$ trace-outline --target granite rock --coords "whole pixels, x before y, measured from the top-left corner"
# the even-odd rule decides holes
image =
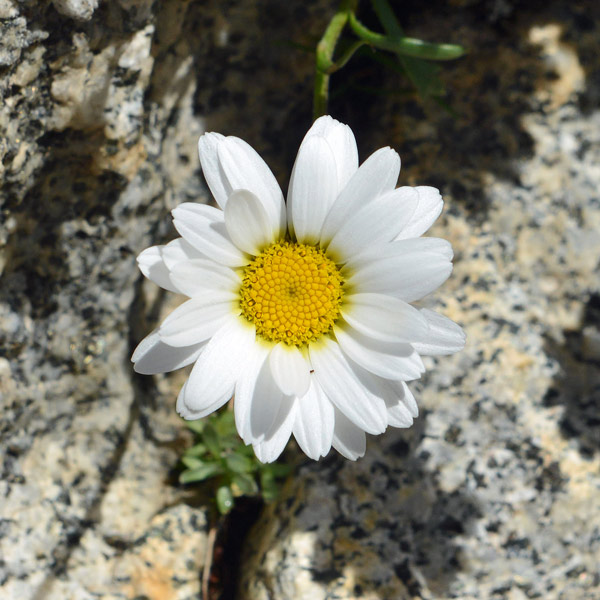
[[[360,86],[333,101],[332,112],[356,130],[362,158],[382,144],[397,147],[403,158],[402,183],[440,186],[447,200],[446,212],[432,233],[451,239],[456,253],[455,275],[427,304],[466,326],[469,347],[458,356],[429,361],[430,374],[414,387],[423,411],[415,428],[371,439],[366,458],[351,464],[334,457],[304,467],[288,482],[281,500],[268,508],[248,541],[240,590],[242,598],[566,598],[575,600],[600,596],[597,554],[600,550],[598,383],[600,296],[598,276],[600,71],[596,47],[600,18],[584,4],[547,3],[538,10],[507,0],[457,0],[451,3],[403,2],[401,17],[412,35],[466,42],[475,51],[444,71],[456,119],[439,108],[405,97],[364,95],[366,86],[395,86],[358,59],[348,73]],[[62,1],[0,0],[0,177],[0,383],[2,467],[0,522],[0,595],[9,599],[200,598],[199,576],[205,560],[208,506],[175,484],[174,464],[191,438],[172,407],[185,373],[153,378],[134,376],[128,359],[137,342],[179,301],[142,280],[134,262],[139,250],[174,237],[167,213],[181,201],[209,201],[196,158],[196,139],[207,129],[243,137],[264,155],[284,187],[299,142],[310,121],[312,55],[291,46],[289,40],[311,46],[333,10],[329,2],[232,1],[211,4],[179,0]]]
[[[283,40],[277,29],[281,23],[294,35],[323,24],[328,8],[323,4],[266,9],[270,2],[218,5],[179,0],[59,1],[50,2],[0,0],[0,174],[2,181],[0,204],[0,382],[2,468],[0,520],[0,597],[11,599],[120,598],[179,599],[200,598],[200,577],[205,559],[209,507],[177,483],[176,463],[192,437],[173,407],[184,373],[152,378],[134,375],[129,358],[134,347],[178,301],[142,279],[134,259],[142,249],[175,237],[168,211],[183,201],[209,201],[197,159],[197,139],[208,128],[236,134],[255,142],[272,120],[289,120],[297,104],[296,94],[310,102],[311,55],[280,54],[272,40]],[[277,105],[273,118],[256,118],[261,105]],[[247,83],[259,64],[267,65],[250,93]],[[292,80],[283,81],[280,71],[295,73]]]
[[[436,109],[405,100],[387,99],[378,127],[367,142],[374,148],[391,141],[403,158],[402,184],[432,184],[444,191],[446,211],[430,233],[452,241],[456,265],[451,279],[424,303],[464,325],[468,338],[466,350],[454,356],[428,360],[428,375],[412,386],[422,411],[412,430],[392,430],[369,440],[366,456],[353,464],[336,457],[303,465],[287,486],[281,500],[267,510],[248,538],[240,598],[255,600],[271,598],[319,599],[543,599],[579,600],[600,597],[600,385],[598,351],[600,324],[600,169],[600,110],[590,100],[598,97],[600,65],[593,40],[600,32],[597,7],[588,15],[583,6],[552,3],[530,12],[522,3],[507,21],[499,17],[487,25],[480,4],[461,12],[438,5],[428,10],[410,3],[405,9],[411,34],[441,40],[449,31],[471,48],[469,56],[448,69],[446,78],[455,119]]]
[[[95,10],[98,6],[99,0],[53,0],[53,4],[57,11],[66,16],[85,21],[90,20]]]

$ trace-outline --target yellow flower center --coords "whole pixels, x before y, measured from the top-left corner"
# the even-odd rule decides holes
[[[272,342],[283,342],[289,345],[301,346],[317,339],[331,330],[339,315],[339,310],[343,294],[343,279],[335,263],[327,257],[322,250],[308,245],[284,241],[270,245],[244,269],[240,294],[240,303],[243,315],[256,326],[257,334]]]

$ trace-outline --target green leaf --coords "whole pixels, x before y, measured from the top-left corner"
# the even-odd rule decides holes
[[[445,90],[443,84],[439,77],[440,68],[438,65],[421,60],[408,57],[398,57],[405,70],[407,75],[415,86],[422,97],[445,95]]]
[[[290,473],[292,469],[291,465],[282,463],[273,463],[264,465],[264,469],[270,471],[274,477],[278,478],[285,477]]]
[[[207,447],[209,452],[216,458],[221,458],[221,447],[219,437],[216,430],[211,423],[207,423],[204,428],[202,436],[203,440]]]
[[[389,32],[385,35],[372,31],[366,27],[351,13],[349,22],[354,32],[361,40],[378,48],[393,52],[405,56],[430,60],[452,60],[458,58],[466,53],[465,49],[461,46],[453,44],[441,44],[426,42],[422,40],[407,37],[395,32]],[[384,26],[390,24],[384,22]]]
[[[202,419],[197,419],[199,420],[186,421],[186,424],[189,429],[198,434],[202,434],[205,424],[206,424],[206,420]]]
[[[406,56],[428,60],[443,61],[456,59],[464,56],[467,52],[465,48],[457,44],[439,43],[432,43],[413,38],[405,37],[399,40],[389,39],[391,45],[389,49]]]
[[[279,487],[276,482],[272,470],[262,470],[260,474],[261,493],[263,497],[266,501],[270,501],[274,500],[277,496],[279,491]]]
[[[250,475],[243,473],[238,473],[233,476],[232,481],[232,485],[237,486],[243,495],[256,495],[258,492],[258,486],[254,478]]]
[[[236,452],[227,456],[225,460],[228,469],[235,473],[246,473],[250,472],[256,468],[252,460],[251,459]]]
[[[230,511],[234,504],[234,500],[232,492],[228,486],[222,486],[217,490],[216,499],[218,509],[221,514],[226,514]]]
[[[219,414],[214,424],[216,430],[219,436],[224,436],[231,435],[231,433],[236,431],[235,427],[234,414],[232,411],[226,410]]]
[[[250,445],[245,445],[240,439],[240,445],[236,448],[235,452],[242,455],[250,457],[253,461],[257,460],[252,446]]]
[[[193,470],[201,468],[207,463],[203,460],[197,457],[188,455],[187,454],[182,457],[182,462],[189,470]]]
[[[206,453],[207,449],[205,445],[200,443],[193,446],[189,448],[185,451],[185,456],[191,456],[195,457],[204,455]]]
[[[422,97],[433,96],[440,96],[445,94],[444,88],[439,76],[440,69],[437,65],[409,56],[402,56],[398,55],[398,60],[403,69],[408,77],[415,86]],[[388,0],[372,0],[373,6],[378,17],[387,35],[393,39],[401,39],[404,35],[402,28],[392,10]]]
[[[223,470],[221,465],[217,463],[207,463],[199,467],[191,470],[187,470],[181,473],[179,480],[182,483],[190,483],[207,479],[223,473]]]

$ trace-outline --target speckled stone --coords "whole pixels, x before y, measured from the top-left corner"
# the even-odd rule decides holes
[[[265,150],[276,136],[257,143],[264,129],[282,130],[303,97],[310,108],[311,54],[279,51],[280,25],[297,35],[324,26],[328,5],[268,7],[269,2],[198,3],[185,0],[52,1],[0,0],[0,175],[2,179],[0,202],[0,436],[2,448],[2,479],[0,487],[0,597],[10,599],[54,600],[104,598],[167,600],[200,598],[200,577],[206,556],[207,508],[177,484],[177,459],[192,439],[173,406],[185,373],[153,378],[134,375],[129,358],[134,347],[179,300],[142,279],[134,258],[145,247],[174,238],[168,211],[183,201],[208,201],[197,158],[197,139],[208,128],[239,135]],[[264,105],[274,107],[272,115],[259,115]],[[299,122],[293,134],[299,138],[306,124]],[[282,71],[294,73],[288,80],[279,76]]]
[[[452,240],[456,254],[455,274],[441,291],[426,302],[466,326],[470,343],[461,355],[429,361],[430,375],[414,387],[423,411],[416,427],[370,440],[367,457],[354,464],[333,457],[303,467],[252,533],[243,566],[240,597],[277,600],[335,598],[588,599],[600,596],[599,424],[600,294],[598,278],[600,153],[598,8],[582,3],[536,5],[502,0],[454,0],[450,3],[403,1],[403,24],[416,36],[469,43],[471,54],[443,70],[457,119],[438,108],[405,98],[364,95],[368,85],[398,86],[398,79],[384,81],[358,58],[349,72],[359,86],[334,100],[331,111],[356,130],[362,159],[382,144],[397,147],[403,158],[402,183],[435,185],[444,191],[448,208],[432,233]],[[205,129],[245,138],[264,155],[284,186],[299,142],[310,123],[312,55],[289,44],[313,45],[333,10],[330,2],[143,0],[68,1],[0,0],[0,275],[0,438],[3,451],[0,514],[0,596],[10,599],[54,600],[103,598],[198,599],[206,546],[207,509],[174,483],[173,466],[190,439],[172,407],[185,373],[153,378],[134,376],[128,359],[136,344],[178,300],[141,279],[134,258],[141,249],[174,237],[167,212],[182,201],[208,201],[196,156],[197,139]]]
[[[354,464],[335,457],[303,465],[287,486],[280,502],[269,508],[249,536],[240,595],[244,600],[406,599],[540,599],[583,600],[600,597],[600,386],[598,344],[600,328],[600,112],[598,106],[600,64],[594,41],[600,33],[598,7],[552,3],[530,12],[524,5],[488,20],[490,3],[472,3],[462,11],[438,5],[425,10],[413,2],[404,8],[410,33],[430,39],[462,40],[472,49],[468,57],[450,67],[445,75],[456,118],[411,101],[389,99],[379,104],[382,116],[367,142],[374,148],[389,142],[403,157],[402,184],[432,184],[443,189],[447,209],[430,234],[450,239],[456,255],[452,279],[424,302],[465,326],[468,337],[467,348],[456,356],[428,360],[429,374],[413,387],[422,411],[412,430],[391,430],[369,441],[366,456]]]
[[[91,18],[95,10],[98,6],[99,0],[52,0],[53,4],[57,11],[64,15],[75,19],[87,21]]]

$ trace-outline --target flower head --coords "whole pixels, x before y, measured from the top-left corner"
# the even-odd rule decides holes
[[[233,395],[237,432],[264,463],[277,459],[292,434],[304,452],[314,460],[327,454],[332,446],[351,460],[365,454],[366,433],[381,434],[388,426],[409,427],[419,411],[406,382],[420,377],[424,370],[421,354],[451,354],[463,348],[465,337],[460,326],[432,311],[410,305],[436,289],[451,273],[452,248],[446,240],[420,237],[438,217],[443,205],[439,191],[430,187],[396,187],[401,160],[391,147],[378,150],[359,167],[356,143],[350,127],[324,116],[314,123],[301,144],[290,181],[286,206],[281,190],[267,165],[249,145],[237,138],[208,132],[199,139],[199,153],[204,175],[219,208],[186,202],[173,210],[174,225],[181,237],[166,245],[148,248],[137,259],[143,274],[162,287],[190,298],[139,344],[132,358],[137,372],[149,374],[169,371],[196,363],[177,400],[177,411],[186,419],[199,419],[222,407]]]

